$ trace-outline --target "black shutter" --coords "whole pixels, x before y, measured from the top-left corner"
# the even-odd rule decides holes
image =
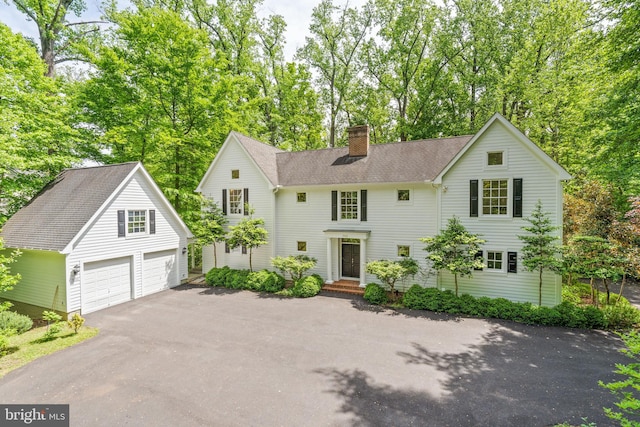
[[[478,217],[478,180],[470,180],[470,217]]]
[[[117,212],[118,228],[118,237],[125,237],[125,226],[126,228],[125,219],[125,211],[123,210],[118,210]]]
[[[483,251],[480,251],[476,253],[474,257],[477,260],[484,261],[484,256]],[[474,270],[478,271],[482,271],[484,269],[482,268],[474,268]]]
[[[517,252],[508,252],[508,270],[506,270],[510,273],[517,273]]]
[[[242,248],[242,254],[247,254],[247,247],[243,245]]]
[[[228,190],[224,189],[222,191],[222,210],[224,215],[227,215],[227,191]]]
[[[335,190],[331,192],[331,197],[332,209],[331,220],[333,221],[337,221],[338,217],[338,197],[337,190],[336,192]]]
[[[249,190],[248,188],[244,188],[244,199],[243,201],[244,215],[247,216],[249,215],[249,205],[248,207],[249,201]]]
[[[522,212],[522,208],[523,178],[513,178],[513,217],[522,217],[523,213]]]
[[[227,242],[225,242],[225,253],[230,253],[230,248]]]
[[[361,190],[361,221],[367,221],[367,190]]]
[[[155,210],[149,210],[149,232],[150,234],[154,234],[157,232],[156,231]]]

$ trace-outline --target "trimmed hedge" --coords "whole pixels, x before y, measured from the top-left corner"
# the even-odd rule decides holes
[[[386,289],[378,284],[374,283],[369,283],[365,288],[364,299],[370,303],[376,305],[380,305],[388,303],[388,295]]]
[[[207,285],[217,287],[223,287],[233,289],[242,289],[251,290],[274,293],[283,289],[285,285],[285,278],[276,273],[266,270],[251,272],[248,270],[235,270],[226,266],[219,268],[213,268],[206,274],[205,279]]]
[[[323,286],[324,281],[319,275],[315,274],[313,275],[304,277],[301,279],[295,282],[291,292],[293,296],[303,298],[312,297],[318,294]]]
[[[451,291],[441,291],[436,288],[424,288],[418,285],[414,285],[404,294],[403,303],[407,308],[472,316],[510,320],[522,323],[579,328],[602,329],[608,327],[614,327],[603,311],[593,307],[580,307],[566,301],[554,307],[535,306],[530,303],[522,303],[514,302],[501,298],[491,299],[487,297],[476,298],[465,294],[457,298]]]
[[[2,311],[0,314],[0,334],[10,335],[11,333],[21,334],[31,329],[33,325],[32,319],[28,316],[11,311]]]

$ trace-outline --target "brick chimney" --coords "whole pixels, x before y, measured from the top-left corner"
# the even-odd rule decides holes
[[[349,157],[363,157],[368,155],[369,141],[369,125],[361,125],[359,126],[355,126],[348,129]]]

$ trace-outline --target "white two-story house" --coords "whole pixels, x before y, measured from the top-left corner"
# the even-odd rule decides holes
[[[446,227],[448,219],[456,215],[470,232],[480,234],[486,242],[483,247],[484,269],[473,273],[473,277],[459,280],[459,292],[478,296],[501,297],[516,301],[538,302],[538,276],[523,270],[519,256],[523,244],[516,236],[525,232],[521,229],[539,199],[555,225],[562,225],[562,183],[571,176],[502,116],[495,114],[476,135],[375,145],[369,145],[368,127],[360,126],[349,129],[349,147],[297,152],[286,152],[234,132],[230,133],[196,190],[215,201],[228,217],[231,226],[247,216],[246,203],[254,209],[254,216],[264,218],[270,242],[253,252],[253,268],[271,268],[270,257],[306,254],[319,260],[313,272],[320,274],[327,283],[345,279],[356,281],[362,286],[377,280],[364,271],[367,261],[411,256],[427,271],[429,267],[420,237],[433,236]],[[248,255],[241,249],[231,251],[222,244],[217,248],[218,264],[238,268],[248,268]],[[543,305],[552,306],[561,302],[561,279],[550,273],[545,276],[543,288]],[[421,285],[453,289],[453,277],[446,272],[415,279]],[[213,247],[203,249],[203,268],[205,272],[213,267]]]

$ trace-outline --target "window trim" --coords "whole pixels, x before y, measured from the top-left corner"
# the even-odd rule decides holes
[[[478,196],[479,202],[478,211],[482,217],[493,218],[506,218],[511,215],[512,207],[512,190],[513,184],[511,183],[512,179],[508,178],[483,178],[479,180],[479,192]],[[504,197],[498,194],[498,197],[489,195],[489,199],[500,199],[504,198],[506,202],[505,209],[506,209],[504,213],[485,213],[485,201],[484,190],[485,192],[484,183],[488,181],[505,181],[507,186],[506,190],[507,192]],[[503,206],[497,205],[498,209],[499,209]],[[492,205],[489,205],[489,209],[491,209]]]
[[[244,192],[242,188],[228,188],[227,191],[228,214],[231,216],[239,216],[243,215],[244,211]],[[235,201],[232,200],[233,192],[239,192],[239,200]],[[238,203],[239,206],[234,211],[232,207],[232,203]]]
[[[149,209],[125,209],[125,223],[124,221],[125,228],[125,237],[130,238],[144,237],[150,234],[149,223]],[[136,212],[140,212],[144,213],[144,231],[130,231],[130,223],[141,222],[139,221],[130,221],[130,214]]]
[[[413,200],[412,194],[412,190],[409,188],[400,188],[396,189],[396,202],[400,204],[408,204],[412,202]],[[408,194],[408,199],[404,200],[400,200],[400,192],[405,192],[405,190]]]
[[[359,190],[352,190],[348,189],[346,190],[339,190],[338,195],[338,220],[348,222],[359,222],[361,219],[361,214],[360,210],[361,204],[361,195]],[[344,207],[343,200],[345,197],[342,195],[346,193],[353,193],[350,197],[351,199],[355,198],[355,204],[348,205],[352,208],[351,214],[356,216],[353,218],[344,218],[343,205]]]
[[[484,259],[484,267],[485,265],[484,271],[488,272],[501,273],[506,271],[505,269],[507,262],[505,255],[505,251],[501,250],[489,249],[482,252],[485,252]],[[500,254],[500,260],[498,261],[489,259],[489,254]],[[489,262],[500,262],[500,268],[491,267]]]
[[[502,150],[498,151],[487,151],[487,166],[492,168],[494,167],[498,167],[505,166],[505,152]],[[491,156],[497,154],[501,155],[500,156],[500,163],[492,164],[491,163]]]
[[[399,259],[411,258],[411,245],[405,244],[397,244],[396,247],[396,257]],[[400,249],[402,248],[407,248],[408,250],[408,254],[406,255],[401,255],[400,253]]]

